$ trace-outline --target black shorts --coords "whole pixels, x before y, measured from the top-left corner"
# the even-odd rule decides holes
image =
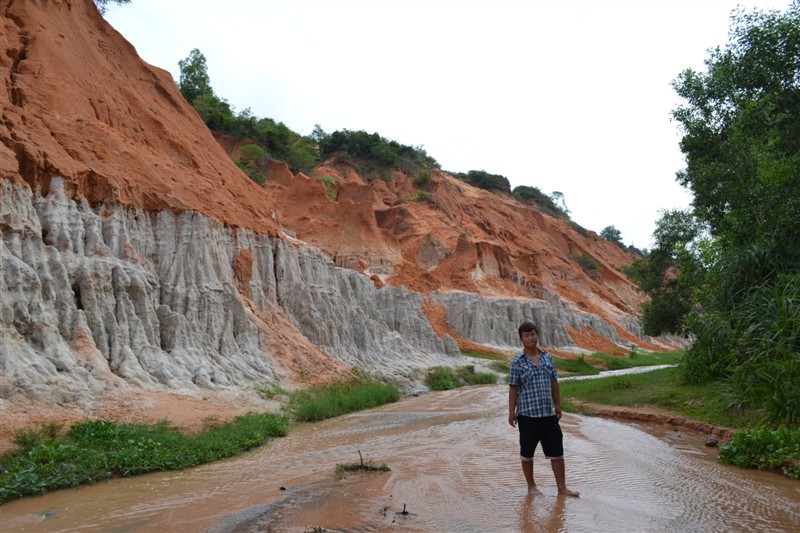
[[[563,459],[563,435],[558,419],[555,415],[548,417],[530,417],[518,415],[517,420],[520,437],[520,453],[522,460],[528,461],[532,459],[537,446],[541,442],[546,459]]]

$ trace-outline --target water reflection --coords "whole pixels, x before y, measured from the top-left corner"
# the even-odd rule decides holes
[[[533,464],[543,496],[529,497],[519,467],[516,430],[506,422],[507,387],[500,385],[456,390],[405,399],[399,403],[319,423],[296,426],[289,435],[244,456],[182,472],[148,475],[21,500],[0,507],[1,531],[113,531],[306,532],[317,526],[332,531],[469,532],[620,531],[800,531],[800,484],[775,474],[740,469],[719,464],[704,443],[705,435],[567,414],[563,420],[568,485],[581,492],[581,499],[559,497],[547,462],[538,454]],[[389,464],[391,472],[380,474],[355,474],[338,481],[333,473],[337,463],[357,461],[360,453],[366,458]]]

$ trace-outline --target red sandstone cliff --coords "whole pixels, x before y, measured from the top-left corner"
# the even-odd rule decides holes
[[[461,290],[496,296],[551,298],[560,295],[578,307],[616,323],[620,316],[635,316],[642,299],[633,285],[618,269],[633,257],[592,233],[584,237],[562,220],[557,220],[504,195],[474,188],[443,173],[435,173],[428,187],[430,201],[413,202],[416,188],[411,178],[394,171],[391,180],[368,182],[347,165],[320,165],[312,175],[333,177],[336,199],[329,201],[323,183],[271,163],[266,187],[259,187],[240,172],[228,156],[237,156],[237,146],[224,142],[224,151],[177,89],[168,72],[142,62],[131,45],[100,16],[90,0],[32,2],[3,2],[2,67],[6,89],[2,94],[3,119],[0,125],[0,171],[5,179],[22,180],[46,192],[52,175],[65,177],[70,195],[87,198],[92,204],[114,202],[156,210],[196,210],[229,225],[274,234],[280,226],[329,254],[338,265],[372,275],[376,282],[403,285],[418,292]],[[575,257],[588,254],[601,265],[597,272],[582,270]],[[597,346],[584,335],[575,340],[590,349]]]
[[[270,163],[264,188],[253,183],[230,159],[238,156],[238,144],[213,136],[164,70],[143,63],[132,46],[101,17],[91,0],[4,0],[0,2],[0,69],[6,90],[0,91],[0,178],[47,196],[53,177],[63,177],[66,195],[75,200],[85,200],[95,210],[120,206],[154,213],[196,211],[229,228],[245,228],[259,235],[295,237],[327,253],[338,266],[363,273],[376,285],[404,286],[423,295],[459,290],[487,296],[542,300],[596,315],[610,324],[624,341],[659,350],[624,327],[636,314],[642,298],[619,269],[633,257],[593,234],[581,235],[568,224],[503,195],[475,188],[437,171],[426,188],[429,200],[413,201],[418,189],[411,178],[396,170],[388,181],[363,179],[350,165],[331,162],[315,168],[311,177],[292,173],[284,164]],[[304,355],[281,367],[290,375],[306,374],[315,357],[325,357],[305,340],[279,309],[258,309],[245,288],[254,262],[249,249],[240,250],[232,265],[244,307],[261,331],[263,349],[279,360],[281,351],[287,359],[302,344]],[[442,306],[427,298],[422,310],[438,336],[451,335],[462,347],[475,348],[474,344],[452,331]],[[621,353],[626,349],[586,327],[568,331],[576,347]],[[12,246],[28,228],[9,213],[0,212],[0,227]],[[0,315],[13,336],[18,325],[17,302],[1,302]],[[584,271],[574,258],[588,254],[601,266],[595,271]],[[87,328],[78,333],[68,332],[63,342],[84,342]],[[335,198],[330,200],[321,177],[332,177]],[[36,339],[35,325],[25,321],[26,334]],[[332,375],[344,365],[326,360]],[[49,297],[41,290],[37,298]]]

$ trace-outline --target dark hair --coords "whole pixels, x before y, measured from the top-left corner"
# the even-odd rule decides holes
[[[537,336],[539,335],[538,329],[534,323],[530,321],[525,321],[519,326],[518,331],[521,340],[523,333],[532,331],[536,332]]]

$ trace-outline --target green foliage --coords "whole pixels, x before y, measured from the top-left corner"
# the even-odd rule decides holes
[[[285,418],[270,414],[248,414],[237,418],[231,422],[214,426],[201,433],[185,436],[164,422],[153,425],[135,424],[122,424],[101,420],[91,420],[73,424],[62,438],[49,438],[40,442],[29,442],[24,448],[0,455],[0,504],[13,499],[99,481],[118,476],[130,476],[148,472],[181,469],[225,458],[262,444],[272,437],[285,436],[288,432],[288,424]]]
[[[424,190],[420,189],[418,190],[417,190],[413,199],[414,202],[424,202],[430,199],[430,195],[431,194]]]
[[[489,367],[496,372],[503,374],[508,374],[510,370],[510,366],[509,362],[498,360],[490,362]]]
[[[496,375],[488,373],[477,373],[473,365],[467,365],[456,369],[445,367],[435,367],[430,369],[425,381],[426,385],[432,390],[439,391],[448,390],[467,385],[489,384],[496,383]]]
[[[552,197],[545,194],[535,187],[523,185],[513,188],[512,195],[519,201],[526,204],[532,203],[538,206],[544,212],[552,216],[559,218],[568,218],[568,211],[563,201],[563,193],[554,193]],[[558,205],[553,197],[559,198],[564,207]]]
[[[690,419],[705,421],[713,424],[736,428],[743,428],[758,422],[758,416],[749,412],[731,412],[720,398],[718,383],[708,384],[684,384],[679,368],[665,368],[643,373],[576,381],[562,380],[560,386],[563,406],[567,410],[576,410],[580,401],[608,405],[632,406],[651,405]]]
[[[336,473],[336,477],[340,479],[344,478],[347,472],[367,471],[368,472],[374,471],[383,472],[390,471],[390,469],[386,463],[379,464],[368,458],[365,462],[360,451],[359,452],[360,461],[358,463],[354,462],[346,463],[337,463],[335,471]]]
[[[324,176],[318,179],[322,181],[326,188],[326,195],[329,200],[334,200],[336,197],[336,192],[334,188],[334,178],[330,176]]]
[[[567,359],[554,357],[554,362],[558,371],[568,373],[572,375],[597,375],[602,370],[588,363],[584,355],[580,355],[577,359]]]
[[[231,107],[226,100],[221,99],[212,93],[204,93],[196,96],[191,103],[199,115],[210,130],[225,133],[232,131],[235,127],[236,121]]]
[[[414,179],[415,184],[419,187],[424,189],[430,181],[431,177],[431,172],[427,170],[420,170],[415,174]]]
[[[265,149],[256,144],[247,144],[241,147],[240,153],[241,161],[246,164],[251,165],[260,166],[265,164],[267,160],[267,153]]]
[[[195,48],[190,52],[189,56],[178,63],[180,70],[179,88],[184,97],[189,103],[194,104],[195,100],[200,96],[211,96],[214,94],[210,84],[206,59],[199,49]]]
[[[287,396],[287,391],[279,385],[275,383],[270,384],[261,386],[257,386],[255,389],[261,398],[268,400]]]
[[[129,4],[132,0],[94,0],[94,2],[99,11],[101,15],[105,15],[108,9],[108,4],[113,3],[113,4],[122,5]]]
[[[729,443],[720,446],[719,458],[724,462],[742,467],[783,471],[784,475],[792,479],[800,479],[800,429],[790,429],[785,427],[775,430],[771,430],[767,428],[752,428],[736,432]]]
[[[691,334],[694,341],[682,369],[684,378],[692,382],[723,381],[729,408],[760,412],[768,422],[800,425],[800,400],[797,394],[800,372],[797,356],[800,351],[800,304],[797,299],[800,282],[800,148],[800,2],[793,1],[786,11],[738,11],[732,18],[729,46],[710,51],[705,74],[686,69],[672,85],[685,102],[672,113],[684,132],[680,145],[688,165],[676,178],[694,194],[691,213],[673,213],[659,220],[655,248],[643,261],[634,264],[629,272],[651,299],[644,309],[643,324],[647,333],[674,332]]]
[[[591,236],[590,235],[587,229],[581,226],[575,222],[569,219],[568,223],[576,232],[585,237],[589,238]]]
[[[578,263],[583,270],[590,274],[595,274],[599,271],[600,267],[600,263],[590,255],[585,253],[580,255],[572,255],[573,259]]]
[[[655,336],[665,333],[683,334],[686,328],[685,319],[693,304],[695,289],[702,280],[704,259],[700,255],[705,245],[700,239],[703,229],[700,222],[689,212],[679,210],[663,211],[654,231],[655,246],[648,255],[623,268],[624,272],[637,283],[639,289],[651,298],[642,306],[642,323],[645,333]]]
[[[617,244],[622,244],[621,232],[613,225],[608,225],[600,232],[600,236],[606,240],[613,242]]]
[[[426,153],[422,147],[411,147],[382,137],[377,133],[368,133],[362,130],[357,131],[339,130],[327,135],[317,124],[313,134],[319,145],[320,158],[324,160],[335,155],[346,160],[357,161],[366,165],[368,170],[374,170],[399,169],[411,174],[418,171],[433,168],[438,168],[438,163]]]
[[[466,173],[452,173],[453,176],[473,186],[483,189],[496,192],[511,193],[510,184],[509,180],[504,176],[496,174],[492,174],[482,170],[471,170]]]
[[[364,378],[358,378],[348,382],[338,383],[326,386],[316,387],[291,392],[286,408],[290,415],[297,421],[318,421],[363,409],[374,407],[400,400],[400,394],[396,387]]]
[[[255,182],[260,185],[263,185],[266,181],[266,177],[257,169],[254,166],[244,163],[240,160],[235,162],[238,168],[244,172],[247,175]]]
[[[62,428],[61,424],[51,422],[49,423],[41,423],[29,428],[22,429],[15,432],[11,440],[14,445],[20,448],[31,448],[46,441],[56,439]]]

